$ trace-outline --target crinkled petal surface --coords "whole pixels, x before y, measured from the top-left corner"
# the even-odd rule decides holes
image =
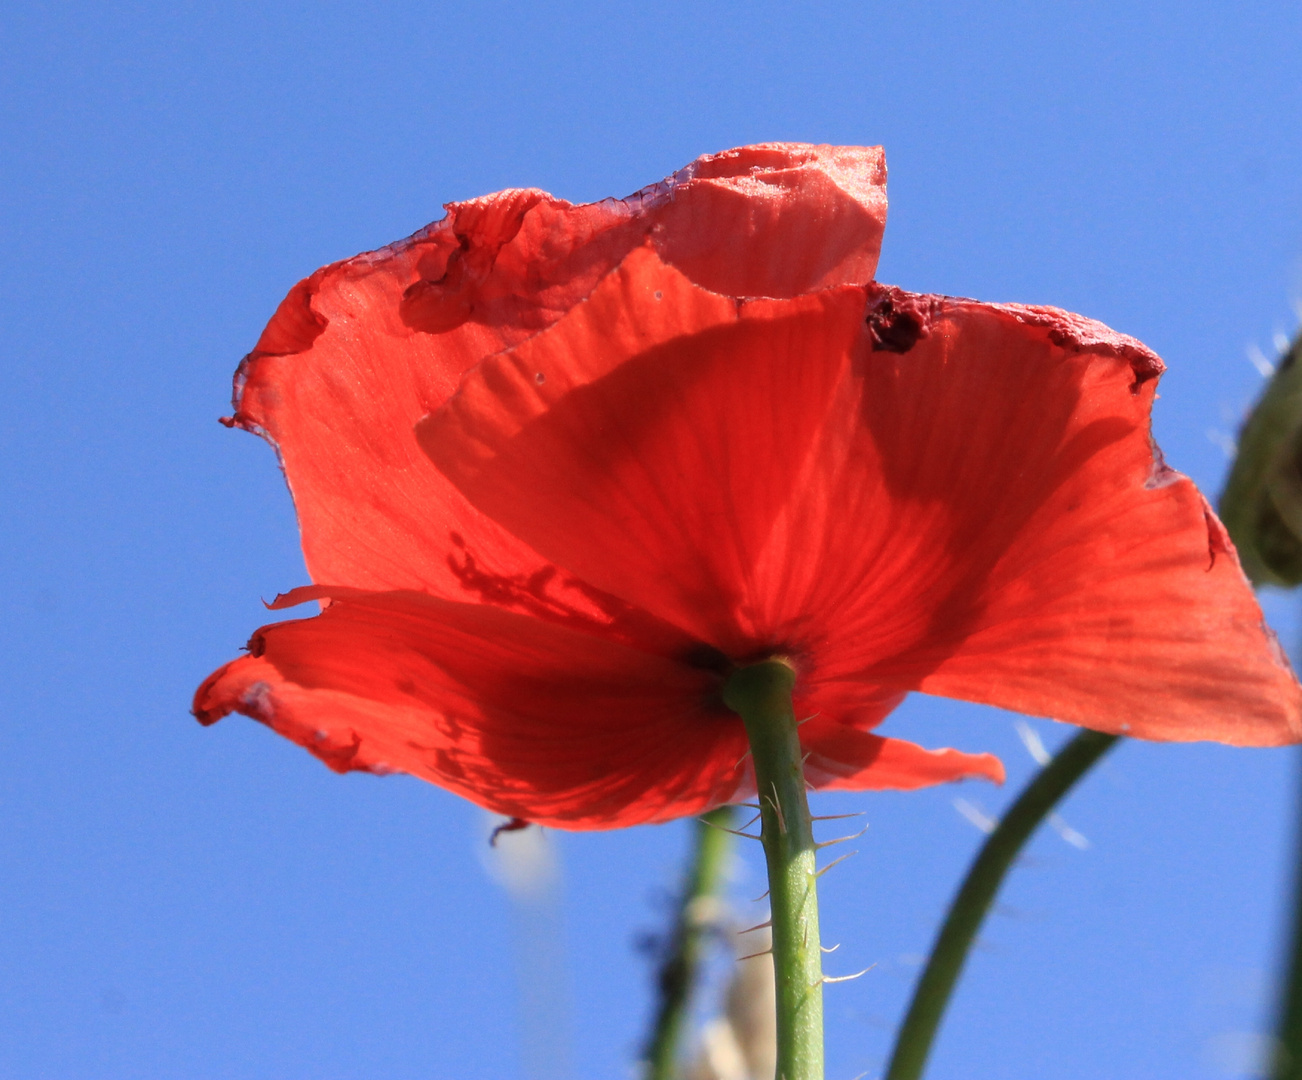
[[[987,305],[870,286],[746,304],[710,295],[645,248],[634,251],[583,303],[544,333],[468,372],[457,395],[417,428],[423,449],[465,496],[554,563],[738,659],[781,651],[796,658],[805,687],[849,681],[869,695],[915,688],[1150,738],[1271,745],[1299,739],[1299,687],[1268,629],[1218,521],[1188,479],[1163,466],[1150,438],[1149,413],[1161,362],[1141,345],[1090,321],[1053,310]]]
[[[319,588],[297,590],[291,602],[330,595],[335,598],[318,617],[271,624],[256,633],[248,654],[213,673],[196,694],[195,715],[208,724],[234,710],[249,715],[305,747],[336,771],[405,772],[429,780],[505,815],[570,828],[608,828],[684,816],[754,793],[743,725],[719,701],[717,675],[674,658],[658,656],[588,633],[486,605],[454,603],[411,592],[375,593]],[[811,778],[828,786],[908,787],[971,775],[990,775],[989,758],[936,752],[854,731],[842,724],[825,724],[811,733]]]
[[[448,399],[462,374],[485,357],[544,330],[580,302],[632,250],[647,242],[691,280],[711,290],[791,298],[828,285],[868,281],[876,265],[885,215],[885,169],[881,150],[770,143],[703,157],[669,179],[626,199],[576,206],[534,190],[513,190],[447,206],[447,217],[400,244],[324,268],[292,289],[237,375],[233,424],[261,433],[277,446],[296,505],[308,569],[315,581],[373,590],[413,589],[454,600],[502,602],[504,593],[525,594],[547,563],[465,500],[420,453],[413,436],[414,423]],[[547,603],[583,603],[548,595]]]

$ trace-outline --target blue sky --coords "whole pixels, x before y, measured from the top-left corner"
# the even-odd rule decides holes
[[[0,13],[0,339],[5,375],[0,566],[6,640],[0,741],[0,1071],[5,1077],[342,1080],[523,1075],[517,976],[522,919],[483,867],[480,812],[408,778],[336,777],[293,745],[238,717],[204,731],[186,715],[193,686],[267,618],[259,600],[306,581],[289,499],[269,447],[221,426],[233,368],[289,286],[320,264],[392,241],[441,216],[440,203],[518,184],[579,200],[626,194],[706,152],[768,139],[885,145],[892,200],[879,278],[908,288],[1069,307],[1140,337],[1168,360],[1155,427],[1169,460],[1214,493],[1226,469],[1222,443],[1261,384],[1246,351],[1294,330],[1302,277],[1302,7],[1296,4],[1057,3],[391,4],[16,3]],[[1062,811],[1092,845],[1082,852],[1047,829],[1013,880],[964,981],[929,1075],[934,1080],[1184,1080],[1248,1075],[1234,1063],[1266,1020],[1299,771],[1295,752],[1126,744]],[[856,857],[826,879],[824,924],[845,972],[877,963],[867,977],[829,990],[829,1079],[879,1068],[914,969],[979,834],[952,805],[956,796],[996,812],[1033,769],[1006,713],[913,698],[884,730],[1004,756],[1010,785],[823,798],[825,811],[867,810],[871,827]],[[659,925],[688,834],[677,825],[558,838],[562,923],[575,1078],[624,1077],[650,1009],[649,970],[634,941]],[[1267,610],[1288,643],[1296,639],[1293,599],[1270,596]],[[763,890],[750,852],[737,870],[738,902]],[[1037,721],[1049,743],[1066,732]]]

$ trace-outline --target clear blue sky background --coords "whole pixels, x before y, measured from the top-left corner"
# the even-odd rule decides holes
[[[336,777],[295,747],[240,717],[203,731],[186,715],[194,685],[267,619],[259,600],[305,581],[289,499],[269,447],[221,426],[233,368],[291,283],[321,264],[404,236],[441,214],[440,203],[514,185],[538,185],[575,201],[628,193],[708,151],[769,139],[886,145],[892,202],[880,278],[909,288],[1067,306],[1142,338],[1169,361],[1156,426],[1169,460],[1215,492],[1226,466],[1219,446],[1261,384],[1244,351],[1292,328],[1302,266],[1302,5],[1137,1],[1103,3],[394,3],[12,3],[0,15],[0,346],[4,366],[0,812],[0,1076],[15,1080],[484,1079],[522,1075],[510,902],[481,868],[479,811],[409,778]],[[1015,876],[964,982],[930,1074],[933,1080],[1184,1080],[1236,1076],[1234,1054],[1266,1021],[1290,854],[1295,753],[1125,744],[1063,811],[1093,847],[1081,852],[1047,829]],[[956,795],[996,812],[1033,770],[1006,713],[913,698],[885,730],[1005,756],[1010,785],[823,799],[825,811],[868,810],[861,854],[825,880],[825,921],[836,973],[879,965],[858,982],[829,989],[829,1079],[878,1070],[915,968],[979,834],[952,806]],[[677,825],[560,839],[576,1079],[625,1077],[648,1015],[649,971],[633,942],[658,925],[688,834]],[[1267,601],[1286,641],[1295,637],[1292,599]],[[761,891],[752,853],[737,895]],[[1051,744],[1066,732],[1038,721]]]

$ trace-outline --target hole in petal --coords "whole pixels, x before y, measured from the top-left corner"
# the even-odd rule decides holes
[[[894,290],[883,288],[875,301],[871,301],[866,318],[866,325],[872,340],[872,351],[885,351],[902,354],[908,352],[928,331],[930,320],[929,313],[919,304],[919,298]]]

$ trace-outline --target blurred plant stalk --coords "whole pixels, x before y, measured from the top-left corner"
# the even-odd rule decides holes
[[[709,1021],[702,1030],[699,1047],[686,1072],[684,1080],[768,1080],[775,1076],[777,1059],[776,990],[773,966],[768,956],[762,953],[771,946],[771,937],[765,928],[733,935],[738,958],[726,991],[723,1014]]]
[[[735,811],[726,805],[709,812],[695,822],[694,844],[673,927],[656,979],[658,1001],[652,1029],[644,1053],[647,1080],[675,1080],[678,1074],[677,1066],[692,993],[712,933],[721,926],[724,905],[721,894],[732,846]]]
[[[1254,585],[1295,586],[1302,582],[1302,363],[1302,334],[1298,335],[1279,358],[1275,371],[1238,435],[1237,453],[1219,503],[1218,512],[1237,549],[1242,566]]]
[[[1272,585],[1290,588],[1302,583],[1302,362],[1302,330],[1278,359],[1274,373],[1240,431],[1236,456],[1219,505],[1219,513],[1239,553],[1241,563],[1254,585]],[[1302,786],[1300,782],[1293,894],[1293,926],[1277,1015],[1273,1059],[1270,1063],[1271,1080],[1302,1080]]]
[[[1297,816],[1293,889],[1293,923],[1291,927],[1287,967],[1280,993],[1270,1075],[1273,1080],[1302,1080],[1302,782],[1299,786],[1299,812]]]

